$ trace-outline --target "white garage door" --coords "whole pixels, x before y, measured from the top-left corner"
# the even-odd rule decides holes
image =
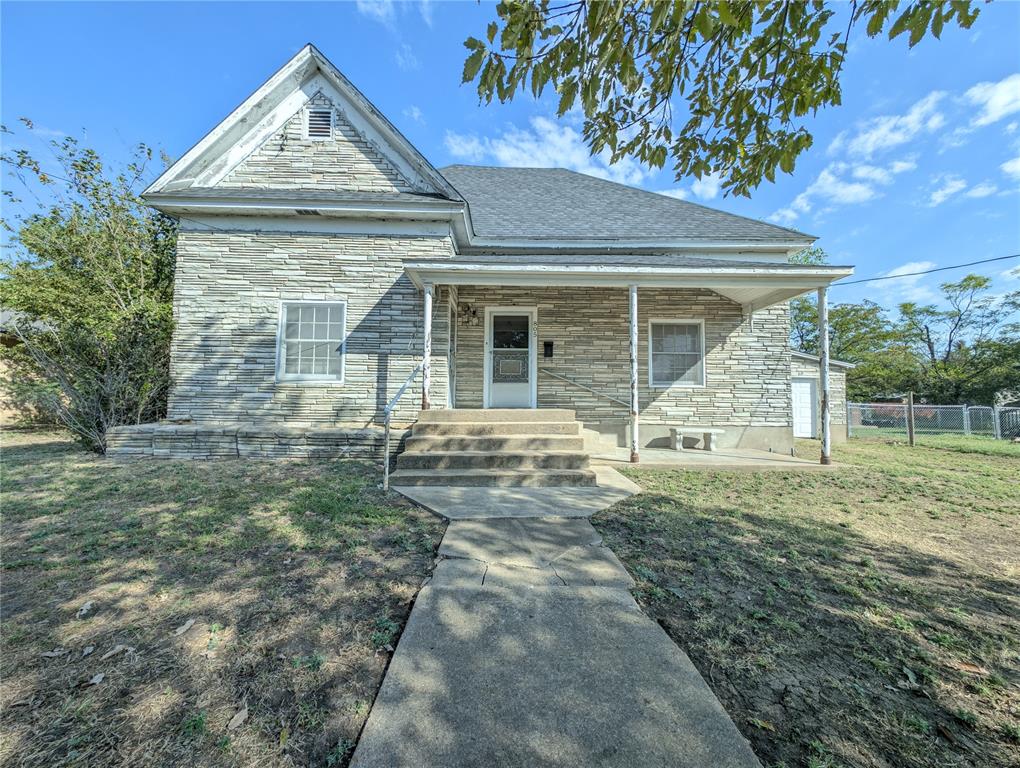
[[[817,382],[812,379],[792,379],[792,399],[793,431],[794,437],[812,438],[816,436],[816,427]]]

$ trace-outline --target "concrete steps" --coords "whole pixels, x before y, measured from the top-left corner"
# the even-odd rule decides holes
[[[405,450],[397,457],[396,470],[391,476],[391,482],[398,486],[499,486],[536,487],[559,486],[595,486],[595,474],[589,467],[589,455],[585,453],[581,429],[573,411],[561,409],[502,409],[480,410],[450,409],[424,411],[405,443]]]
[[[586,469],[589,464],[589,455],[580,451],[439,451],[403,453],[397,461],[401,469],[475,469]]]
[[[580,424],[575,421],[553,422],[501,422],[493,423],[481,421],[451,421],[449,422],[419,422],[415,428],[415,436],[497,436],[520,435],[580,435]]]
[[[479,436],[467,435],[454,435],[418,437],[416,431],[412,431],[412,436],[405,441],[405,452],[458,451],[486,452],[505,451],[582,451],[585,444],[581,436],[535,435],[524,434]]]

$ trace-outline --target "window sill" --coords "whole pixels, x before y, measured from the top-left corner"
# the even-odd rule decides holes
[[[342,387],[345,382],[341,379],[279,379],[274,383],[278,387]]]

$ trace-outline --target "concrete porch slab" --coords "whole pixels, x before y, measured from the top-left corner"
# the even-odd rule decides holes
[[[393,486],[394,490],[433,512],[449,519],[545,517],[587,517],[641,491],[639,486],[608,466],[594,466],[597,486],[535,488],[515,487]]]
[[[655,623],[644,616],[628,593],[623,589],[540,587],[522,589],[445,587],[432,584],[421,590],[351,762],[352,768],[524,768],[591,766],[595,768],[760,768],[754,754],[688,658]]]
[[[799,457],[757,450],[729,448],[712,451],[689,449],[681,451],[659,448],[643,448],[640,452],[640,464],[630,464],[628,448],[610,448],[598,449],[591,454],[592,468],[629,467],[638,469],[647,468],[751,470],[831,470],[835,465],[823,466],[818,462]]]

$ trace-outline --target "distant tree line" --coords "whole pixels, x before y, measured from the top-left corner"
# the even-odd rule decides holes
[[[900,303],[894,315],[870,299],[857,303],[832,303],[829,309],[831,357],[855,364],[846,381],[850,400],[867,401],[912,391],[929,402],[944,404],[992,404],[998,396],[1020,397],[1020,291],[995,293],[991,278],[970,273],[958,281],[940,284],[941,300],[936,304]],[[818,354],[817,302],[811,295],[791,301],[791,346],[805,352]],[[827,262],[826,253],[817,247],[798,254],[797,262],[819,264]]]

